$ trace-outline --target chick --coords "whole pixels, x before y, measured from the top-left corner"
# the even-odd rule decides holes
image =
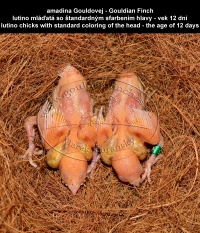
[[[163,139],[161,135],[157,116],[152,112],[144,110],[145,102],[144,94],[141,82],[134,73],[128,72],[120,75],[115,84],[113,92],[110,98],[108,112],[104,119],[101,107],[98,117],[99,126],[97,130],[97,143],[100,149],[100,155],[102,160],[107,164],[112,166],[121,181],[130,183],[137,186],[147,177],[150,183],[150,177],[151,167],[161,156],[157,156],[158,152],[153,151],[151,156],[147,161],[145,169],[144,170],[140,161],[145,159],[148,151],[145,145],[147,143],[154,145],[156,145],[160,150],[163,145]]]
[[[61,177],[63,181],[68,187],[74,195],[75,195],[85,180],[87,173],[94,171],[97,158],[96,152],[91,149],[95,146],[96,134],[96,128],[94,127],[93,110],[93,101],[90,97],[86,89],[86,81],[82,74],[74,67],[68,64],[60,75],[59,82],[52,95],[52,104],[47,100],[38,113],[37,116],[28,117],[25,121],[25,126],[27,131],[29,142],[29,147],[23,157],[24,158],[28,155],[30,164],[35,167],[37,166],[32,159],[32,155],[36,153],[41,155],[42,151],[35,151],[34,138],[35,134],[34,125],[37,125],[41,135],[43,147],[48,150],[46,157],[46,161],[49,166],[53,168],[59,168]],[[94,160],[88,167],[88,161],[92,159],[94,156]]]

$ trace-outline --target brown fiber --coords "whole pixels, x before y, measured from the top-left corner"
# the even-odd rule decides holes
[[[0,41],[0,187],[0,232],[18,233],[23,232],[67,232],[74,233],[78,232],[117,233],[126,232],[149,233],[196,233],[200,232],[200,179],[199,175],[200,127],[200,34],[0,34]],[[88,177],[85,184],[74,197],[63,184],[60,178],[59,171],[51,169],[45,163],[44,156],[34,156],[34,160],[38,165],[37,169],[29,165],[29,160],[18,158],[26,152],[28,144],[24,121],[29,115],[35,115],[55,87],[58,81],[58,74],[67,63],[73,64],[87,79],[90,92],[95,101],[95,108],[107,104],[111,88],[117,75],[125,70],[132,70],[142,79],[147,95],[152,99],[147,104],[158,111],[161,128],[165,141],[162,158],[152,167],[151,184],[145,181],[139,188],[120,182],[110,166],[105,166],[100,160],[93,180]],[[36,147],[42,148],[40,136],[36,130]]]

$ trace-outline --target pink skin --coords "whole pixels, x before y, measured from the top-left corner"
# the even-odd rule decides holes
[[[90,173],[90,177],[92,178],[94,173],[99,156],[96,148],[93,153],[93,158],[91,163],[87,168],[87,163],[83,155],[77,153],[76,158],[77,156],[78,160],[75,158],[65,156],[64,155],[59,164],[59,168],[62,180],[68,187],[74,196],[76,194],[80,187],[84,182],[86,177],[86,175]],[[37,168],[37,164],[33,162],[32,158],[33,154],[38,155],[42,154],[43,152],[42,150],[38,151],[35,150],[35,146],[34,141],[35,134],[34,125],[37,125],[37,117],[35,116],[31,116],[26,119],[25,124],[26,130],[28,135],[29,143],[29,147],[24,155],[20,157],[25,158],[27,155],[30,163],[33,167]]]
[[[58,85],[55,89],[52,96],[53,101],[52,105],[47,101],[40,110],[37,116],[28,117],[25,122],[25,125],[28,136],[29,146],[22,158],[28,156],[30,164],[35,167],[37,166],[32,159],[33,154],[42,154],[42,151],[35,151],[34,136],[35,136],[34,125],[37,125],[41,135],[42,135],[42,141],[43,145],[47,150],[55,147],[66,139],[73,139],[74,144],[78,146],[80,141],[92,148],[95,142],[95,132],[89,127],[93,112],[93,103],[86,89],[86,81],[82,74],[74,67],[70,65],[65,67],[60,75],[60,79]],[[74,151],[70,149],[67,151],[68,155],[75,153],[78,159],[66,159],[67,156],[63,156],[58,165],[60,170],[62,178],[74,195],[80,186],[84,181],[87,173],[93,174],[98,158],[98,154],[94,152],[93,155],[93,160],[88,168],[86,159],[91,159],[89,154],[84,155],[79,151]],[[64,160],[68,160],[66,166]],[[80,158],[81,164],[79,161]]]
[[[148,143],[153,145],[158,144],[162,147],[163,143],[158,120],[156,114],[144,110],[144,103],[145,105],[143,89],[140,81],[135,74],[130,72],[130,73],[122,73],[116,82],[115,87],[110,99],[109,105],[109,109],[104,122],[101,109],[99,113],[98,120],[106,123],[99,126],[97,133],[97,139],[99,147],[104,146],[108,138],[112,138],[112,145],[106,145],[106,147],[114,145],[120,145],[127,140],[127,135],[133,136],[137,136],[141,143]],[[148,181],[150,181],[151,166],[157,162],[162,156],[151,155],[146,163],[146,167],[143,169],[139,159],[143,160],[145,157],[138,158],[138,156],[130,151],[126,150],[121,150],[116,153],[108,155],[101,154],[102,159],[109,164],[109,156],[112,161],[112,165],[120,180],[131,184],[138,185],[147,177]],[[124,127],[128,124],[131,126]],[[144,174],[142,176],[143,170]]]
[[[98,161],[100,157],[98,153],[97,147],[95,147],[93,153],[93,157],[92,161],[88,166],[87,170],[87,174],[91,173],[90,174],[90,178],[93,178],[94,176],[94,172],[96,168],[97,164]]]
[[[32,117],[28,117],[25,121],[25,127],[27,132],[28,138],[29,146],[26,152],[23,156],[19,156],[22,158],[25,158],[27,155],[29,159],[29,162],[32,166],[36,168],[37,166],[37,164],[33,162],[32,157],[33,154],[37,155],[41,155],[43,152],[42,150],[36,151],[35,148],[34,140],[35,134],[34,125],[37,125],[37,117],[35,116],[30,116]]]
[[[76,194],[80,187],[84,182],[87,174],[87,162],[83,155],[80,153],[73,153],[75,154],[70,154],[67,156],[63,156],[59,164],[59,168],[62,180],[63,180],[66,186],[68,186],[68,187],[74,196]]]
[[[156,156],[153,154],[151,154],[151,155],[147,161],[145,167],[144,172],[141,179],[141,183],[145,180],[146,176],[149,183],[151,182],[150,176],[151,172],[151,166],[155,164],[159,159],[163,157],[163,156],[164,155],[160,154],[157,156]],[[161,149],[164,145],[164,140],[162,136],[161,137],[160,142],[157,144],[161,146]]]
[[[138,186],[141,183],[147,178],[148,182],[151,183],[151,179],[150,177],[151,171],[151,167],[164,155],[160,154],[157,156],[153,154],[152,154],[146,162],[144,170],[143,168],[137,155],[136,155],[132,152],[129,150],[123,150],[125,151],[120,151],[113,155],[112,164],[113,167],[117,174],[119,179],[124,182],[129,182],[130,184]],[[159,143],[160,146],[163,146],[163,139],[162,137]]]
[[[117,174],[119,179],[124,182],[129,182],[129,183],[137,186],[140,184],[141,178],[142,177],[140,177],[143,171],[142,165],[141,165],[137,155],[136,155],[131,151],[128,149],[125,150],[116,152],[113,156],[112,161],[112,166]]]

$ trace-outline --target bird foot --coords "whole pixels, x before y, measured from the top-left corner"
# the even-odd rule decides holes
[[[35,149],[35,146],[31,145],[33,146],[29,146],[29,147],[25,153],[24,155],[20,156],[20,158],[24,158],[28,157],[29,161],[29,162],[32,166],[36,168],[37,166],[37,164],[33,162],[32,158],[33,154],[36,155],[41,155],[43,152],[43,150],[41,150]]]
[[[156,158],[155,154],[151,154],[150,158],[147,160],[146,165],[144,169],[144,172],[141,179],[140,183],[142,183],[145,179],[146,177],[148,181],[150,184],[151,182],[151,177],[150,179],[151,170],[151,166],[157,162],[163,155],[161,154],[159,154]]]

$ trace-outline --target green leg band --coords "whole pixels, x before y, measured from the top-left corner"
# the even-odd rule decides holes
[[[151,151],[151,154],[153,154],[157,157],[159,154],[161,150],[161,146],[159,145],[157,145],[153,147]]]

